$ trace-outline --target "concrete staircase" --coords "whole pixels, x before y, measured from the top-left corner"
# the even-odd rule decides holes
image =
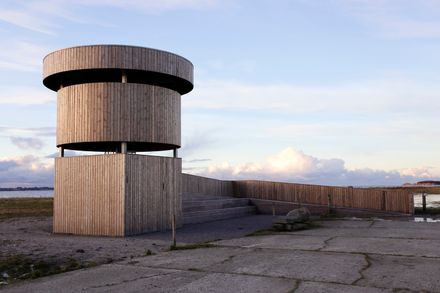
[[[215,196],[200,194],[194,194],[184,193],[182,197],[184,224],[200,223],[219,220],[244,216],[254,214],[256,213],[256,207],[249,205],[249,200],[245,199],[223,196]]]

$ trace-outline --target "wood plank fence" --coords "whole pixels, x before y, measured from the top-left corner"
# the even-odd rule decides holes
[[[202,194],[233,196],[237,197],[250,198],[307,204],[330,205],[333,207],[339,207],[376,210],[391,212],[397,212],[407,214],[413,214],[414,208],[414,200],[411,192],[404,190],[389,190],[377,188],[364,188],[342,187],[289,183],[275,182],[254,180],[224,181],[186,174],[183,174],[182,182],[183,192],[204,193]]]
[[[198,176],[182,173],[182,193],[196,193],[209,195],[220,196],[229,196],[234,195],[232,181],[227,181]]]

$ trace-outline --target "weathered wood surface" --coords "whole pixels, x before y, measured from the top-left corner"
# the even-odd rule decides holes
[[[88,46],[82,46],[63,49],[51,53],[46,56],[43,61],[43,77],[44,79],[51,75],[63,72],[88,69],[125,69],[147,71],[175,76],[193,84],[193,66],[190,61],[178,55],[168,52],[155,49],[134,46],[114,45],[92,45]]]
[[[233,194],[232,181],[226,181],[209,178],[182,173],[182,193],[194,193],[210,195],[221,196],[232,196]]]
[[[58,90],[57,109],[57,146],[76,143],[111,142],[127,142],[156,143],[180,147],[181,141],[181,98],[179,93],[165,88],[143,84],[123,83],[92,83],[69,86]],[[72,146],[71,149],[79,149]]]
[[[176,215],[176,221],[178,226],[182,226],[181,179],[181,159],[165,157],[132,155],[127,155],[126,158],[125,212],[125,235],[131,235],[164,230],[172,228],[172,216]]]
[[[53,229],[54,233],[69,233],[83,235],[93,235],[124,236],[124,223],[125,205],[124,196],[125,160],[123,155],[108,155],[106,156],[87,156],[56,158],[55,163],[54,217],[53,220]]]
[[[275,182],[250,180],[243,181],[233,181],[234,196],[271,200],[327,205],[329,204],[334,207],[342,207],[368,209],[405,213],[406,214],[412,214],[414,209],[414,204],[412,194],[403,190],[386,190],[364,188],[339,187]]]
[[[112,155],[84,156],[56,158],[55,165],[56,170],[54,200],[54,233],[69,233],[83,235],[123,236],[170,229],[172,217],[175,213],[178,224],[181,224],[181,159],[162,157],[120,154]]]
[[[233,195],[237,197],[261,199],[294,203],[315,204],[326,206],[339,207],[366,209],[413,214],[414,208],[414,203],[412,194],[403,190],[386,190],[363,188],[340,187],[277,182],[251,180],[235,181],[225,181],[187,174],[182,174],[182,181],[183,192],[208,194],[211,195]]]

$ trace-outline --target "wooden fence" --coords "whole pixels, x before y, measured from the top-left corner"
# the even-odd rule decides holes
[[[414,208],[413,197],[411,193],[404,190],[386,190],[367,188],[337,187],[329,186],[287,183],[260,181],[250,180],[248,181],[237,181],[233,182],[234,196],[241,197],[290,202],[326,205],[330,205],[333,207],[341,207],[367,209],[395,212],[399,212],[407,214],[412,214]]]
[[[414,208],[414,203],[412,194],[408,191],[404,190],[389,190],[374,188],[362,188],[340,187],[303,184],[274,182],[253,180],[231,181],[224,181],[186,174],[183,174],[182,183],[183,192],[200,193],[214,195],[220,195],[269,200],[297,203],[325,205],[330,205],[333,207],[339,207],[376,210],[391,212],[397,212],[407,214],[413,214]]]
[[[232,181],[226,181],[209,178],[198,176],[182,173],[182,193],[196,193],[209,195],[222,196],[230,196],[234,195],[233,190]]]

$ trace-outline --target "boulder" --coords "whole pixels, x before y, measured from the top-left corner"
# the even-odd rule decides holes
[[[286,216],[282,216],[278,217],[273,220],[273,229],[277,231],[292,231],[299,230],[307,228],[310,217],[310,211],[306,208],[301,208],[295,209],[289,212]]]
[[[288,222],[293,223],[303,223],[309,221],[310,217],[310,212],[307,208],[303,207],[300,208],[296,209],[295,209],[291,211],[287,214],[285,218]]]

